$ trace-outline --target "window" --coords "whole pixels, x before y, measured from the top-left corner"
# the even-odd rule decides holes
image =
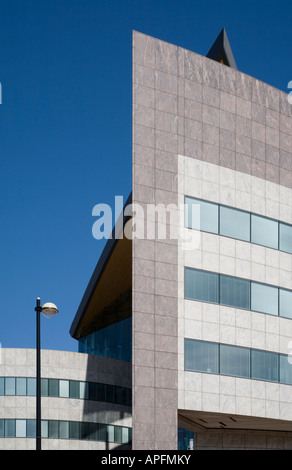
[[[5,421],[4,419],[0,419],[0,436],[1,438],[5,436]]]
[[[5,422],[5,437],[15,437],[16,433],[16,420],[14,419],[6,419]]]
[[[36,420],[32,419],[30,419],[26,421],[26,430],[27,434],[26,437],[31,438],[37,437],[36,436]],[[43,424],[42,422],[41,424]],[[42,435],[42,432],[41,433]]]
[[[49,438],[53,438],[57,439],[59,436],[59,434],[58,427],[59,429],[58,422],[59,421],[51,420],[48,423],[48,436]]]
[[[185,339],[185,370],[206,372],[213,373],[218,373],[218,357],[219,359],[218,350],[218,346],[216,343],[212,343]]]
[[[250,214],[236,209],[220,206],[220,234],[226,236],[246,241],[250,241]]]
[[[131,363],[132,346],[132,329],[131,325],[132,321],[131,317],[128,317],[123,320],[117,321],[111,325],[107,326],[84,337],[79,339],[79,352],[98,355],[105,357],[117,358]]]
[[[69,394],[70,398],[78,398],[80,397],[79,388],[79,383],[78,381],[74,381],[70,380],[69,383]]]
[[[220,303],[226,305],[244,309],[250,309],[250,282],[246,280],[222,275],[220,278]]]
[[[251,217],[251,239],[252,243],[254,243],[276,249],[278,249],[278,222],[268,219],[264,217],[252,214]]]
[[[292,226],[290,226],[286,224],[280,223],[279,226],[279,249],[286,252],[291,253],[292,253]]]
[[[67,380],[59,380],[59,396],[62,397],[69,397],[69,381]]]
[[[48,438],[48,433],[49,433],[48,429],[49,425],[47,420],[42,420],[41,423],[41,436],[44,438]]]
[[[48,386],[49,392],[49,396],[52,397],[58,397],[59,395],[59,383],[58,379],[49,379],[49,388]]]
[[[220,345],[220,374],[242,377],[250,377],[250,350],[247,348],[229,345]]]
[[[270,381],[278,381],[278,355],[275,353],[266,351],[252,350],[251,353],[251,374],[252,378]]]
[[[35,396],[36,394],[36,379],[34,378],[27,378],[27,395],[30,396]]]
[[[284,289],[280,289],[279,292],[279,306],[280,310],[279,315],[288,318],[292,318],[292,292]]]
[[[114,441],[118,443],[122,443],[122,427],[116,426],[115,425],[114,432]]]
[[[59,438],[61,439],[65,439],[69,438],[69,422],[65,421],[60,421],[59,424]]]
[[[18,377],[17,379],[16,377],[16,395],[20,395],[25,396],[26,394],[26,378],[22,378]]]
[[[93,400],[97,401],[98,399],[98,384],[91,382],[89,382],[89,400]]]
[[[280,354],[280,382],[283,383],[292,385],[292,363],[288,361],[291,360],[290,356],[287,356]]]
[[[219,299],[218,292],[219,277],[218,274],[201,271],[193,270],[195,269],[185,268],[185,297],[189,299],[218,303]]]
[[[5,380],[5,395],[15,395],[15,378],[10,377],[6,377]]]
[[[278,288],[262,284],[251,282],[251,309],[255,311],[269,314],[278,315]]]
[[[77,422],[72,421],[69,425],[69,433],[70,439],[79,439],[80,435],[80,429],[79,422]]]
[[[185,338],[184,343],[185,353],[184,357],[185,363],[184,367],[185,371],[199,372],[203,372],[256,379],[281,383],[292,385],[292,363],[291,356],[263,350],[258,350],[237,346],[203,341]]]
[[[26,437],[26,420],[24,419],[16,419],[16,432],[15,436],[18,437]]]
[[[207,201],[185,196],[185,226],[189,228],[222,235],[268,247],[274,249],[278,249],[292,254],[292,225],[284,223],[259,215]],[[80,346],[80,352],[85,352],[87,348],[83,337]]]
[[[128,433],[129,429],[128,428],[124,428],[123,426],[122,431],[122,438],[121,443],[128,443],[129,441],[129,431]]]
[[[41,381],[41,395],[47,397],[49,396],[49,379],[45,378],[42,378]]]
[[[218,232],[218,205],[213,203],[207,202],[192,198],[186,197],[185,200],[185,223],[186,227],[193,229],[209,232],[217,234]]]

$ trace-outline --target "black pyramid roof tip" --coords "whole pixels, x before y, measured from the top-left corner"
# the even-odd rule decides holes
[[[207,54],[207,57],[217,61],[233,68],[237,69],[237,68],[233,54],[230,45],[225,28],[223,28],[219,34],[217,38]]]

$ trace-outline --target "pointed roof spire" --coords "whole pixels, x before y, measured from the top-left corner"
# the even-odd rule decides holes
[[[230,45],[225,28],[223,28],[206,56],[210,58],[233,68],[237,69],[237,68],[232,51]]]

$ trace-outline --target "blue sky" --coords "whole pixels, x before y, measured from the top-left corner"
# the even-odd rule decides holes
[[[292,78],[291,60],[292,56],[292,3],[286,1],[134,0],[0,0],[0,81],[2,85],[2,103],[0,107],[0,197],[1,211],[0,252],[0,342],[3,347],[35,347],[35,299],[39,296],[42,302],[51,301],[58,305],[61,313],[53,320],[42,319],[42,348],[77,351],[77,342],[70,337],[69,329],[93,270],[104,246],[104,241],[95,240],[92,235],[92,207],[99,203],[114,204],[114,195],[121,195],[126,199],[131,189],[131,82],[132,30],[136,30],[205,55],[224,25],[239,69],[286,92],[288,83]]]

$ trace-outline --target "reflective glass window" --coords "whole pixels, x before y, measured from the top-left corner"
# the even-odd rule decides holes
[[[112,425],[107,425],[106,428],[107,435],[106,440],[108,442],[115,442],[115,427]]]
[[[4,377],[0,377],[0,395],[4,395],[4,389],[5,391],[4,382]]]
[[[59,424],[59,438],[61,439],[65,439],[69,438],[69,422],[67,421],[60,421]]]
[[[117,443],[122,443],[122,427],[118,426],[115,426],[114,431],[114,442]]]
[[[69,394],[70,398],[80,398],[80,390],[79,392],[80,385],[78,381],[74,381],[70,380],[69,383]]]
[[[129,441],[129,435],[128,428],[123,427],[122,430],[122,439],[121,443],[128,443]]]
[[[272,352],[255,350],[251,350],[251,374],[252,378],[270,381],[278,381],[278,355]]]
[[[288,384],[292,385],[292,360],[291,356],[284,355],[280,354],[280,383]]]
[[[88,383],[89,393],[89,400],[92,400],[97,401],[98,399],[98,384],[96,383],[90,382]]]
[[[113,385],[109,384],[107,384],[107,401],[110,403],[114,403],[115,401],[115,387]]]
[[[252,243],[260,244],[261,245],[276,249],[278,249],[278,222],[256,215],[252,214],[251,217],[251,239]]]
[[[13,377],[6,377],[5,380],[5,395],[15,395],[15,378]]]
[[[206,372],[213,373],[218,373],[218,365],[219,351],[218,344],[188,339],[185,339],[185,370]]]
[[[279,292],[279,308],[280,310],[279,315],[288,318],[292,318],[292,292],[284,289],[280,289]]]
[[[34,378],[27,378],[27,395],[30,396],[35,396],[36,394],[36,379]]]
[[[106,401],[107,397],[106,398],[107,386],[106,384],[99,383],[98,386],[98,401]]]
[[[242,377],[250,377],[250,350],[247,348],[229,345],[220,345],[220,374]]]
[[[251,285],[251,310],[255,311],[269,314],[278,315],[278,288],[270,286],[252,282]]]
[[[36,437],[36,420],[32,419],[28,419],[30,420],[27,420],[26,425],[27,436],[28,438],[32,438]]]
[[[54,420],[50,420],[49,422],[48,420],[48,436],[49,438],[53,438],[57,439],[59,435],[59,425],[58,421]]]
[[[4,437],[5,435],[5,421],[4,419],[0,419],[0,437]]]
[[[89,423],[87,422],[81,422],[80,425],[80,439],[85,440],[87,440],[89,436]]]
[[[86,382],[80,382],[79,386],[79,390],[80,398],[83,399],[88,399],[89,397],[89,384]]]
[[[41,381],[41,395],[45,397],[48,397],[49,395],[49,379],[46,378],[42,378]]]
[[[58,397],[59,395],[59,380],[57,379],[49,379],[49,396],[52,397]]]
[[[279,246],[280,250],[290,253],[292,253],[292,226],[286,224],[280,223],[279,226]]]
[[[98,432],[99,438],[97,438],[101,441],[107,441],[107,425],[105,424],[99,424],[98,427]]]
[[[69,381],[67,380],[59,380],[59,396],[62,397],[69,397]]]
[[[223,206],[220,206],[220,234],[226,236],[246,241],[250,241],[250,214],[239,210]]]
[[[220,304],[222,304],[238,308],[246,309],[250,309],[250,281],[242,279],[221,275],[220,278]]]
[[[6,419],[5,422],[5,437],[15,437],[16,435],[16,420],[14,419]]]
[[[26,420],[24,419],[16,419],[16,437],[26,437]]]
[[[80,437],[80,429],[79,422],[77,422],[71,421],[69,424],[69,431],[70,439],[79,439]]]
[[[215,273],[211,273],[207,272],[194,270],[195,269],[185,268],[185,298],[190,299],[218,303],[219,299],[218,293],[219,289],[219,275]]]
[[[16,395],[25,396],[26,396],[26,378],[17,377],[16,380]]]
[[[118,386],[116,386],[115,389],[115,403],[119,404],[123,404],[124,401],[123,396],[123,388],[122,388]]]
[[[94,441],[98,440],[98,424],[96,423],[88,423],[88,439],[90,440],[94,440]]]
[[[49,424],[48,426],[48,421],[46,420],[42,420],[41,423],[41,436],[44,438],[48,438],[49,431],[48,428]]]
[[[218,234],[218,213],[219,209],[217,204],[212,203],[192,198],[186,197],[185,200],[185,224],[187,228],[199,230]]]

